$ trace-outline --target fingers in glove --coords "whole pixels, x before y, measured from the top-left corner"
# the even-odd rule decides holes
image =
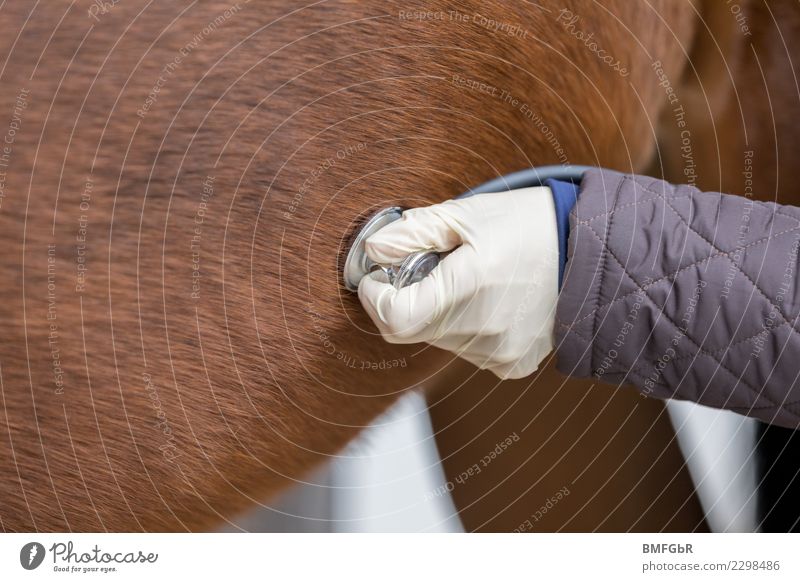
[[[385,339],[391,343],[405,343],[430,342],[441,335],[441,322],[446,319],[454,305],[468,301],[478,288],[479,283],[475,268],[474,252],[469,248],[461,247],[449,255],[426,277],[419,282],[398,290],[391,285],[369,276],[363,278],[359,286],[359,297],[365,309]]]
[[[362,305],[387,342],[401,344],[425,341],[425,332],[432,322],[435,311],[435,292],[430,287],[430,276],[420,282],[397,291],[393,285],[381,281],[369,274],[361,280],[358,292]]]
[[[384,227],[366,240],[365,245],[367,254],[373,261],[384,264],[398,264],[411,253],[422,250],[449,251],[461,244],[462,240],[458,215],[460,208],[444,203],[405,211],[400,219]]]

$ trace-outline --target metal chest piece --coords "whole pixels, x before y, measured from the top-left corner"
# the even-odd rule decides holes
[[[363,277],[376,270],[383,271],[387,281],[397,289],[419,282],[437,266],[440,260],[440,255],[433,251],[420,251],[407,256],[401,265],[382,265],[374,262],[367,255],[365,248],[365,241],[373,234],[387,225],[401,218],[403,210],[399,207],[390,207],[380,211],[370,218],[357,234],[347,254],[343,271],[344,284],[347,289],[354,292],[358,290],[359,283]]]

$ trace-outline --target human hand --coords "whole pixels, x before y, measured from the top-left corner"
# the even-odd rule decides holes
[[[381,229],[366,240],[366,252],[373,261],[386,265],[399,265],[407,255],[420,250],[451,251],[423,281],[398,290],[375,275],[365,276],[359,284],[359,299],[387,342],[401,344],[425,342],[454,353],[481,368],[490,370],[502,379],[525,377],[534,371],[553,347],[553,330],[558,292],[558,238],[552,193],[548,187],[535,187],[506,192],[483,194],[404,212],[402,218]]]

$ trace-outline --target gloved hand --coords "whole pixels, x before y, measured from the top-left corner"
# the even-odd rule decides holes
[[[540,362],[553,348],[553,331],[558,290],[558,238],[554,203],[549,187],[535,187],[500,193],[483,194],[404,212],[402,218],[381,229],[366,241],[366,252],[374,262],[397,265],[412,252],[429,249],[441,252],[453,250],[423,281],[398,290],[374,274],[363,278],[359,286],[359,299],[387,342],[394,343],[426,342],[454,353],[481,368],[490,370],[502,379],[524,377],[536,370]]]

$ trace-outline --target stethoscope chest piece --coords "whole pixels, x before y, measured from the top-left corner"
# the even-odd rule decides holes
[[[418,282],[430,273],[438,264],[440,260],[440,255],[433,251],[421,251],[408,255],[400,265],[382,265],[374,262],[367,255],[365,248],[365,241],[380,229],[401,218],[403,210],[399,207],[390,207],[382,210],[372,216],[356,235],[347,253],[343,270],[343,276],[345,287],[349,290],[354,292],[358,290],[359,283],[363,277],[376,270],[382,271],[387,281],[398,289]]]

